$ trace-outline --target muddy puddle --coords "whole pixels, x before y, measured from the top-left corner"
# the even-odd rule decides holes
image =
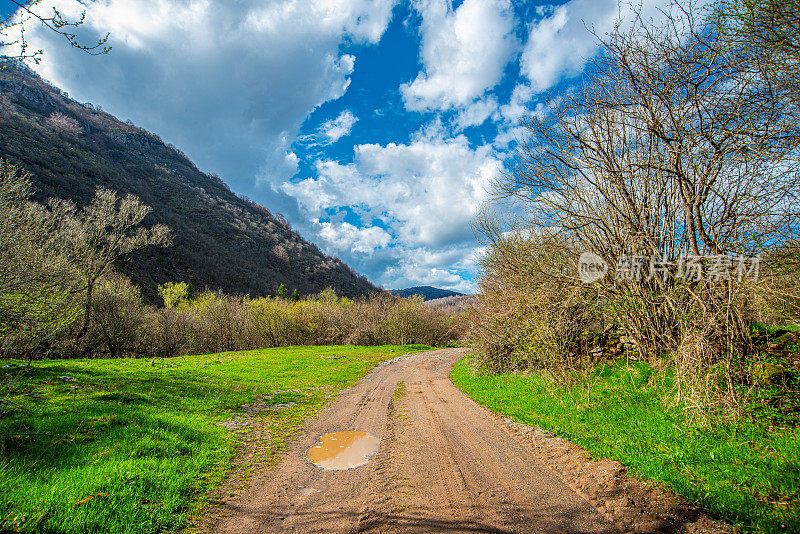
[[[317,444],[309,449],[306,454],[306,459],[318,467],[327,470],[342,470],[355,468],[367,464],[370,457],[377,451],[380,440],[376,437],[364,431],[338,431],[322,435]]]

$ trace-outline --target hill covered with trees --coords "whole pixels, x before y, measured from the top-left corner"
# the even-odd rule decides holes
[[[430,300],[444,298],[448,297],[463,296],[463,294],[454,291],[442,289],[430,286],[419,286],[403,289],[389,290],[393,295],[405,298],[411,297],[415,295],[420,295],[425,301]]]
[[[35,189],[33,199],[40,202],[57,197],[71,200],[80,206],[90,202],[99,186],[124,194],[134,194],[153,209],[147,223],[168,225],[174,235],[173,244],[170,248],[150,248],[133,254],[116,267],[141,287],[146,297],[152,300],[157,296],[156,287],[168,281],[187,281],[196,287],[252,296],[275,294],[282,283],[290,293],[295,290],[301,295],[317,293],[330,285],[340,295],[355,297],[378,291],[371,283],[340,260],[326,255],[295,232],[281,215],[233,193],[218,176],[201,172],[179,149],[162,141],[158,136],[120,120],[92,105],[79,103],[29,70],[8,65],[0,73],[2,104],[0,111],[0,157],[31,172]]]

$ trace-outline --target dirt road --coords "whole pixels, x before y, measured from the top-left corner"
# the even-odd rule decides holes
[[[447,374],[463,352],[457,349],[435,351],[408,356],[377,367],[356,386],[342,393],[334,404],[308,425],[276,467],[252,474],[247,491],[221,506],[213,532],[223,534],[295,532],[519,532],[586,533],[617,532],[619,528],[562,477],[557,464],[546,465],[530,440],[525,439],[453,386]],[[313,465],[303,456],[322,434],[342,430],[364,430],[381,439],[379,449],[365,466],[343,471],[325,471]],[[405,393],[399,396],[398,383],[404,383]]]

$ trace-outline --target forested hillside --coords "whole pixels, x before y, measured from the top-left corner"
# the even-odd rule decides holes
[[[155,299],[157,286],[167,281],[188,281],[196,287],[254,296],[274,294],[282,282],[290,293],[296,289],[300,295],[315,293],[331,285],[340,295],[355,297],[377,291],[373,285],[338,259],[326,255],[295,232],[279,214],[274,215],[266,208],[234,194],[218,176],[201,172],[179,149],[163,142],[159,137],[133,125],[119,120],[97,107],[77,102],[30,71],[7,67],[0,72],[2,107],[0,113],[0,157],[21,166],[32,174],[36,191],[33,198],[39,202],[51,197],[69,198],[80,205],[88,203],[99,186],[136,195],[154,210],[146,222],[167,224],[174,234],[174,245],[167,249],[151,248],[132,255],[118,268],[140,286],[148,298]]]
[[[451,297],[463,296],[463,294],[454,291],[442,289],[430,286],[417,286],[412,288],[389,290],[394,295],[405,298],[411,297],[415,295],[420,295],[425,301],[430,300]]]

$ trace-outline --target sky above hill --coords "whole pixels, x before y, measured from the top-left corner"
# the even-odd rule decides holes
[[[123,120],[129,119],[182,149],[204,171],[217,173],[236,192],[283,214],[302,235],[386,288],[429,285],[462,291],[474,291],[481,248],[470,225],[481,205],[491,199],[491,187],[525,130],[518,125],[528,115],[546,113],[552,101],[577,81],[588,60],[598,52],[592,31],[602,34],[631,9],[615,0],[574,0],[556,5],[534,1],[484,0],[410,0],[100,0],[96,1],[46,0],[35,9],[48,13],[54,4],[67,16],[87,15],[79,34],[88,42],[110,31],[111,54],[94,57],[69,48],[55,35],[31,23],[28,36],[32,48],[46,50],[37,72],[79,101],[94,103]],[[644,0],[644,10],[656,13],[660,0]],[[0,8],[12,13],[13,4],[0,0]]]

